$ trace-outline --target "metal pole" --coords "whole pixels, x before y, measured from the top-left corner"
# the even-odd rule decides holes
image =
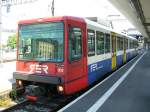
[[[54,16],[54,0],[52,2],[51,10],[52,12],[52,16]]]
[[[2,35],[1,37],[2,29],[2,0],[0,0],[0,67],[2,67],[3,60],[2,49]]]

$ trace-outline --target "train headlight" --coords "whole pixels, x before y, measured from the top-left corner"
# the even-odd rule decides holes
[[[60,85],[56,87],[58,88],[57,89],[59,92],[63,92],[64,91],[64,87]]]
[[[18,80],[18,85],[21,86],[22,86],[22,81],[20,80]]]

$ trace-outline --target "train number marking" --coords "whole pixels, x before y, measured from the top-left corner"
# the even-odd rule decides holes
[[[98,64],[92,64],[90,68],[91,72],[93,72],[98,70],[104,67],[101,65],[102,66],[98,66]]]
[[[31,65],[30,66],[30,73],[35,73],[33,72],[38,73],[42,73],[45,72],[43,73],[48,74],[48,66],[47,65],[43,65],[33,64]]]

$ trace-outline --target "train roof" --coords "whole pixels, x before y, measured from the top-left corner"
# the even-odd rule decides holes
[[[53,16],[49,17],[39,18],[34,19],[22,20],[17,23],[20,24],[29,24],[33,23],[31,24],[35,23],[39,22],[37,23],[44,22],[57,21],[61,21],[69,19],[67,20],[73,20],[81,22],[84,22],[85,23],[84,19],[80,17],[68,16]]]
[[[138,40],[136,38],[129,36],[128,35],[117,31],[109,27],[107,27],[96,22],[90,20],[86,18],[84,18],[84,19],[87,24],[92,26],[101,28],[107,30],[107,31],[117,33],[119,35],[126,36],[124,37],[134,40]]]
[[[80,22],[82,22],[95,27],[99,27],[100,28],[108,31],[111,32],[118,33],[116,34],[121,35],[134,40],[138,40],[130,36],[128,36],[125,34],[115,31],[115,30],[100,24],[96,22],[90,20],[86,18],[77,17],[71,16],[57,16],[59,17],[53,16],[55,17],[50,17],[38,18],[34,19],[22,20],[17,23],[20,24],[29,24],[33,23],[31,24],[39,22],[38,23],[44,22],[57,21],[58,21],[70,19],[68,20],[74,20]]]

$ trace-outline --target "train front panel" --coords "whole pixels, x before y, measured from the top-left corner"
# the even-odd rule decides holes
[[[51,18],[47,18],[31,20],[22,21],[19,23],[17,44],[18,48],[17,53],[17,57],[16,72],[13,73],[13,77],[16,79],[16,83],[18,87],[25,87],[30,85],[37,85],[46,88],[46,91],[55,91],[61,94],[71,94],[83,89],[87,86],[87,75],[86,44],[86,25],[83,19],[71,17],[53,17]],[[36,86],[29,86],[32,87]]]

